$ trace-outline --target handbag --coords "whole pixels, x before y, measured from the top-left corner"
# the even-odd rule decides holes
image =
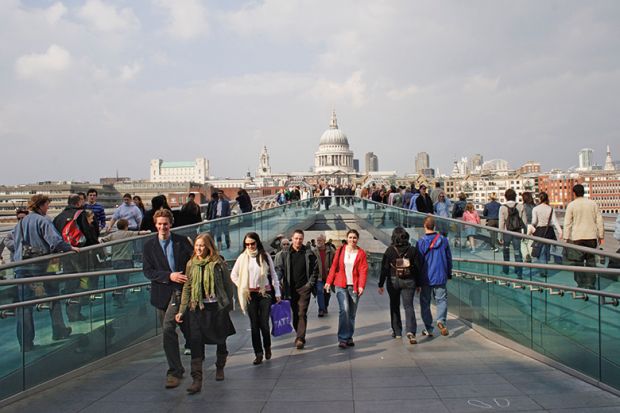
[[[48,253],[40,248],[36,247],[30,245],[24,241],[23,228],[23,221],[20,221],[19,226],[21,243],[22,251],[22,258],[23,260],[37,257],[42,256]]]
[[[272,324],[272,329],[271,334],[275,337],[277,337],[291,333],[293,329],[291,322],[292,318],[292,314],[290,302],[289,300],[281,300],[280,303],[272,304],[271,307],[270,316]]]
[[[535,229],[533,236],[554,240],[556,240],[555,232],[552,226],[550,225],[553,214],[553,208],[551,208],[547,224],[546,226],[540,226]],[[539,258],[543,245],[541,242],[535,241],[532,246],[531,256],[535,258]]]

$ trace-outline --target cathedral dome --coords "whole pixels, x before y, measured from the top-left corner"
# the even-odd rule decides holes
[[[320,139],[320,145],[349,145],[348,140],[346,136],[343,132],[338,129],[337,121],[335,112],[333,112],[332,117],[329,128],[322,135]]]

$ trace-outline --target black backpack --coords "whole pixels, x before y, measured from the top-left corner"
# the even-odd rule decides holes
[[[397,256],[393,263],[389,264],[392,268],[392,275],[402,279],[406,279],[411,277],[412,272],[412,264],[410,260],[407,256],[409,252],[409,248],[400,256],[396,247],[393,247],[396,252]]]
[[[506,230],[514,232],[521,232],[524,227],[524,224],[520,216],[520,214],[516,206],[510,207],[506,206],[508,211],[508,216],[506,222]]]

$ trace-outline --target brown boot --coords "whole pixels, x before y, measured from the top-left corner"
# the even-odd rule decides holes
[[[225,377],[224,376],[224,368],[226,363],[228,352],[224,353],[220,353],[216,354],[216,369],[215,380],[218,381],[223,381]]]
[[[193,381],[191,385],[187,389],[188,394],[194,394],[200,392],[202,387],[202,381],[203,375],[202,366],[203,362],[202,358],[193,358],[191,361],[191,374]]]

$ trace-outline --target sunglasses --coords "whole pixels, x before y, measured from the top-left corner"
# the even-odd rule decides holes
[[[246,241],[245,246],[252,246],[256,245],[256,242],[247,242]]]

